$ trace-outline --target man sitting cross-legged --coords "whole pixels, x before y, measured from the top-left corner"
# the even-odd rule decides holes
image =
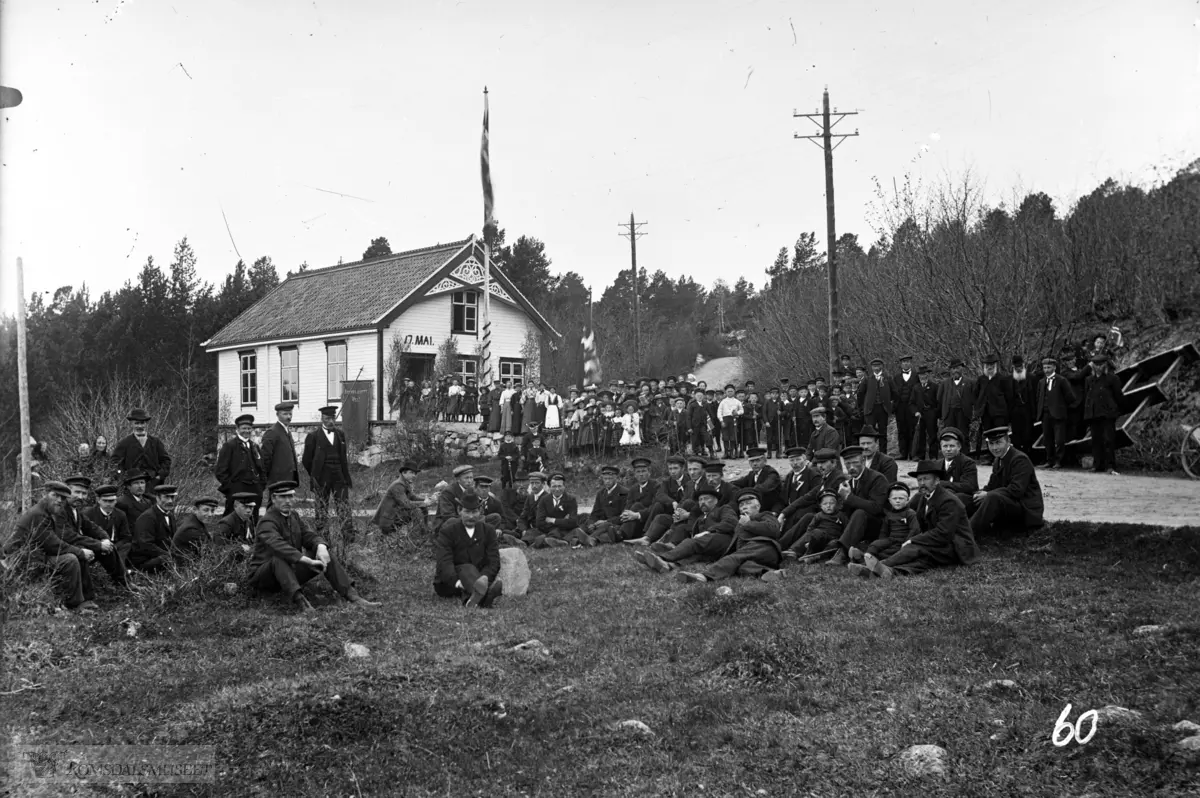
[[[684,461],[686,473],[676,473],[683,458],[668,458],[669,477],[660,484],[660,493],[651,512],[652,514],[644,535],[625,542],[637,545],[651,545],[665,538],[673,545],[684,539],[690,530],[691,523],[695,521],[699,509],[694,493],[703,484],[706,461],[703,457],[691,456]]]
[[[566,547],[575,544],[583,546],[596,546],[596,540],[584,532],[580,527],[577,498],[566,493],[565,478],[560,472],[549,476],[549,491],[539,499],[536,510],[536,524],[537,534],[532,543],[535,548],[556,547]]]
[[[800,520],[797,511],[801,499],[822,483],[822,475],[810,464],[806,451],[803,447],[790,447],[786,453],[792,470],[782,478],[780,489],[780,500],[783,508],[779,513],[779,519],[782,529],[787,530]]]
[[[761,511],[761,502],[757,490],[751,488],[741,490],[737,497],[740,514],[733,538],[723,556],[714,563],[698,572],[680,571],[678,577],[681,582],[699,582],[714,581],[738,574],[746,576],[765,576],[778,568],[781,556],[779,542],[780,530],[777,517],[770,513]]]
[[[631,463],[634,479],[628,490],[625,508],[619,516],[620,523],[618,540],[623,541],[641,537],[651,517],[652,508],[659,489],[658,483],[650,478],[652,462],[647,458],[639,457],[633,459]]]
[[[694,534],[669,550],[658,554],[650,550],[636,551],[634,557],[653,570],[662,573],[674,568],[683,561],[692,558],[701,558],[712,561],[722,556],[728,549],[739,518],[731,506],[719,504],[720,490],[710,485],[703,485],[695,492],[700,515],[695,522]]]
[[[590,514],[584,528],[585,532],[596,539],[598,543],[614,543],[620,540],[620,517],[625,509],[628,491],[618,480],[620,469],[614,465],[606,465],[601,468],[602,486],[597,494]]]
[[[296,482],[282,481],[268,486],[272,499],[272,506],[259,521],[255,530],[255,548],[249,567],[250,585],[265,593],[281,592],[304,613],[314,609],[301,590],[303,584],[323,573],[338,594],[352,604],[364,606],[379,606],[379,602],[369,601],[359,595],[345,570],[330,554],[326,542],[294,511]]]
[[[921,532],[903,543],[899,551],[882,561],[869,554],[864,555],[864,565],[853,564],[848,567],[851,573],[863,577],[875,576],[889,578],[895,575],[915,575],[930,569],[958,564],[971,565],[978,557],[978,548],[962,502],[939,482],[946,475],[939,460],[919,462],[918,468],[908,474],[917,478],[919,494],[913,505]]]
[[[483,521],[479,496],[468,494],[461,499],[458,519],[449,520],[441,526],[433,541],[436,566],[434,589],[438,596],[449,598],[461,598],[466,606],[488,608],[502,592],[502,584],[498,576],[500,569],[499,546],[495,528]]]
[[[210,528],[221,504],[213,497],[199,497],[193,501],[193,512],[178,514],[176,530],[172,539],[172,548],[184,557],[199,558],[205,547],[214,540]],[[231,502],[237,502],[230,497]]]
[[[389,485],[372,521],[385,535],[395,532],[405,532],[415,539],[422,539],[426,533],[427,519],[427,508],[436,503],[436,497],[423,497],[415,493],[412,487],[419,470],[415,463],[410,460],[401,465],[397,478]]]

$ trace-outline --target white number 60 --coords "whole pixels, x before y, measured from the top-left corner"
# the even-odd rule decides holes
[[[1072,709],[1072,704],[1067,704],[1057,720],[1052,735],[1052,742],[1057,747],[1067,746],[1074,738],[1080,745],[1085,744],[1091,740],[1097,730],[1098,714],[1096,710],[1090,710],[1081,714],[1074,725],[1066,721]],[[1091,726],[1089,731],[1085,737],[1082,731],[1084,720],[1090,716]]]

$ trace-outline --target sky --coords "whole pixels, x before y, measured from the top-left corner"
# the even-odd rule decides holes
[[[949,2],[608,2],[308,0],[0,0],[0,84],[20,88],[25,102],[0,114],[0,312],[15,312],[15,258],[24,258],[26,295],[86,283],[95,296],[133,279],[149,255],[166,268],[176,241],[186,235],[198,255],[200,277],[217,284],[242,259],[270,255],[279,270],[357,260],[372,238],[386,236],[395,252],[463,238],[482,227],[479,151],[484,85],[489,88],[496,216],[512,241],[521,233],[543,240],[556,272],[578,271],[598,294],[629,261],[629,245],[618,226],[634,213],[648,235],[638,241],[638,266],[710,284],[743,276],[759,286],[779,249],[809,230],[825,240],[824,166],[820,149],[792,135],[816,132],[812,122],[792,115],[816,111],[827,86],[835,109],[859,110],[836,129],[860,132],[834,151],[838,232],[876,240],[880,208],[876,188],[911,178],[924,186],[973,174],[994,204],[1043,190],[1064,208],[1108,177],[1147,185],[1200,156],[1200,4],[1197,0]]]

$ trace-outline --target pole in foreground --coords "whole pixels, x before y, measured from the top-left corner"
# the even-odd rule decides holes
[[[32,483],[29,400],[28,392],[26,323],[26,309],[24,295],[23,272],[23,260],[18,257],[16,263],[18,306],[17,328],[18,334],[18,377],[21,445],[21,503],[22,511],[28,510],[32,505]]]
[[[488,91],[485,85],[484,92],[484,110],[481,146],[481,173],[484,201],[484,251],[481,351],[481,372],[478,387],[490,386],[492,377],[490,306],[490,244],[488,240],[488,228],[494,224],[494,195],[490,172]]]
[[[793,117],[805,117],[815,122],[817,117],[822,118],[820,134],[804,136],[795,133],[794,138],[821,140],[824,152],[826,192],[827,230],[828,318],[829,354],[829,378],[832,383],[839,356],[840,338],[837,280],[835,212],[832,151],[846,138],[859,135],[856,129],[854,133],[832,134],[832,128],[846,116],[857,115],[857,112],[839,112],[835,109],[832,114],[838,118],[831,120],[828,88],[823,92],[823,109],[821,113],[805,114],[793,113]],[[837,138],[837,145],[831,142]]]

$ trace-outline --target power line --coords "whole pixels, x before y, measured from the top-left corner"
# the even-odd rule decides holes
[[[627,224],[619,224],[618,226],[627,230],[620,236],[629,238],[631,245],[631,258],[633,277],[633,296],[635,339],[635,361],[637,373],[641,374],[640,345],[640,278],[637,266],[636,253],[636,242],[638,238],[648,234],[640,230],[648,223],[637,223],[631,211],[630,220]]]

